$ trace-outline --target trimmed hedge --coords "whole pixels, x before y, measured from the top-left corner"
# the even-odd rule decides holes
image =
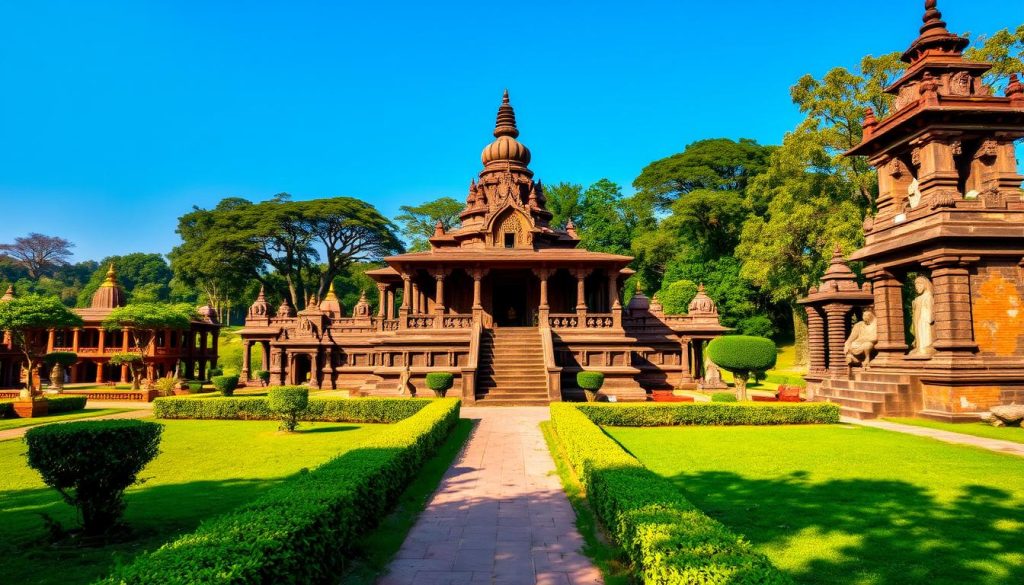
[[[579,404],[578,409],[598,425],[643,427],[648,426],[714,425],[770,425],[793,424],[827,424],[839,422],[840,410],[838,404],[813,402],[807,403],[749,403],[702,402],[696,403],[646,404]]]
[[[427,459],[436,451],[458,421],[460,404],[457,398],[427,401],[418,414],[396,424],[392,428],[366,439],[355,449],[269,491],[251,503],[202,524],[199,528],[148,554],[139,555],[130,564],[117,568],[109,578],[96,582],[106,585],[224,583],[245,584],[270,583],[320,583],[334,581],[347,560],[345,551],[384,516]]]
[[[49,396],[46,398],[48,403],[48,413],[52,414],[70,412],[82,410],[86,407],[87,400],[87,396],[71,395],[62,395],[58,396]]]
[[[597,515],[632,561],[638,577],[644,584],[747,585],[789,585],[794,582],[742,538],[703,513],[687,500],[672,482],[648,470],[584,414],[584,409],[603,409],[607,407],[555,403],[550,406],[552,424],[578,476]]]
[[[232,396],[234,391],[237,387],[239,380],[239,376],[235,375],[233,376],[216,376],[211,378],[211,382],[215,389],[225,396]]]
[[[428,388],[434,392],[437,397],[444,397],[446,391],[453,387],[454,381],[454,374],[447,372],[431,372],[426,375],[425,382]]]
[[[14,411],[12,402],[8,401],[0,402],[0,418],[6,418],[13,417]]]
[[[299,417],[299,421],[393,423],[406,419],[432,403],[433,399],[395,398],[310,398],[305,412]],[[159,419],[215,419],[238,420],[277,420],[277,415],[270,410],[266,397],[210,397],[206,398],[182,396],[176,397],[157,398],[154,402],[154,416]]]

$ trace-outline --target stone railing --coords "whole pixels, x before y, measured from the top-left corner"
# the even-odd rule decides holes
[[[470,328],[473,323],[473,314],[456,314],[454,315],[444,315],[442,323],[444,329],[457,329]]]
[[[585,326],[588,328],[612,328],[614,325],[614,316],[610,313],[605,314],[601,313],[599,314],[588,314],[585,318]]]
[[[421,329],[432,328],[434,325],[434,316],[415,315],[417,316],[407,316],[407,327],[410,329]]]
[[[382,331],[397,331],[399,328],[399,323],[398,319],[383,319],[382,322]]]
[[[59,347],[55,346],[52,350],[54,352],[66,352],[70,353],[74,351],[72,347]]]
[[[579,318],[577,314],[573,313],[566,313],[564,314],[550,314],[548,320],[550,327],[558,329],[559,328],[576,328],[579,322]]]

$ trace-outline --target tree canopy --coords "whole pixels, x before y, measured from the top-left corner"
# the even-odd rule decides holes
[[[400,207],[400,212],[395,219],[402,225],[401,234],[410,243],[409,251],[423,251],[429,249],[428,238],[434,234],[437,223],[440,222],[445,231],[450,230],[460,224],[460,213],[465,206],[454,199],[449,197],[443,197],[414,206],[404,205]]]
[[[188,304],[173,304],[150,302],[137,302],[116,308],[102,321],[102,326],[108,331],[125,331],[132,339],[132,344],[137,350],[139,357],[138,361],[123,361],[132,368],[133,389],[139,389],[146,362],[145,352],[159,331],[164,330],[181,331],[189,329],[192,320],[196,318],[196,310]]]
[[[8,257],[15,263],[25,268],[30,278],[36,279],[42,276],[52,275],[56,268],[68,265],[74,244],[64,238],[36,233],[31,233],[26,236],[17,238],[10,244],[0,244],[0,257]]]
[[[34,391],[35,386],[32,379],[36,364],[46,352],[47,342],[46,330],[50,328],[62,328],[80,326],[83,320],[75,313],[70,310],[57,298],[37,295],[25,295],[6,301],[0,302],[0,331],[7,331],[14,347],[22,352],[25,358],[28,375],[28,388]]]

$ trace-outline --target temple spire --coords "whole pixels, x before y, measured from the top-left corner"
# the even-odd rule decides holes
[[[505,89],[500,107],[498,111],[494,133],[494,137],[507,136],[514,138],[518,137],[519,133],[516,124],[515,114],[510,102],[509,94],[507,89]]]
[[[5,294],[1,298],[0,296],[0,301],[8,301],[14,299],[14,290],[13,285],[9,285],[6,290]]]
[[[925,13],[922,18],[923,24],[920,30],[921,37],[924,37],[950,34],[946,27],[946,23],[942,19],[942,15],[937,6],[937,0],[926,0],[925,5]]]
[[[925,12],[922,18],[923,23],[918,37],[901,57],[902,61],[913,64],[923,59],[928,55],[961,56],[963,51],[969,43],[968,39],[952,33],[948,29],[937,6],[937,0],[925,0]]]

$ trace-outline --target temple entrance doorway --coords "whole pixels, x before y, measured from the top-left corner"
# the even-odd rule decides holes
[[[293,378],[292,385],[301,385],[308,384],[311,378],[312,366],[310,356],[303,354],[297,354],[293,359],[293,365],[292,372]]]
[[[492,292],[491,313],[495,327],[526,327],[535,326],[537,314],[537,298],[538,292],[535,277],[530,270],[493,271],[491,278],[491,288]]]

